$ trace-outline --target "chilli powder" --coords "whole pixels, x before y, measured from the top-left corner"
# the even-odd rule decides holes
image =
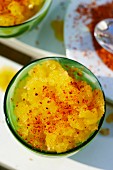
[[[113,18],[113,1],[111,2],[109,2],[98,6],[95,1],[90,4],[80,4],[76,10],[80,15],[81,18],[82,16],[86,15],[86,19],[91,19],[91,20],[90,24],[87,24],[88,27],[91,33],[92,37],[93,44],[96,51],[98,55],[105,64],[112,70],[113,70],[113,54],[110,53],[101,47],[97,42],[94,36],[93,37],[95,25],[100,21],[107,18]],[[87,20],[83,21],[86,22],[86,21]],[[108,12],[105,12],[106,11]]]

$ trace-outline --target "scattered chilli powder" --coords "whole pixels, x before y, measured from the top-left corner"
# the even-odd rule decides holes
[[[113,70],[113,54],[112,54],[108,52],[99,45],[96,40],[94,36],[94,29],[96,24],[100,21],[107,18],[113,18],[113,1],[111,2],[109,2],[102,5],[96,5],[96,2],[94,2],[90,4],[83,4],[79,5],[76,11],[80,14],[80,18],[82,18],[82,16],[86,16],[86,17],[83,22],[87,25],[91,33],[94,47],[98,55],[105,64],[112,70]],[[90,18],[91,20],[90,24],[86,23]]]

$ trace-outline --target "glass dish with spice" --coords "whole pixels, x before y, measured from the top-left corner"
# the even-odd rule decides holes
[[[23,33],[32,28],[42,20],[46,14],[51,4],[51,0],[14,0],[0,0],[0,37],[2,37],[4,38],[17,36]]]
[[[105,102],[104,95],[103,91],[99,82],[92,72],[85,67],[81,64],[75,61],[66,58],[56,57],[48,57],[33,61],[24,67],[14,76],[9,85],[6,91],[4,101],[4,111],[6,119],[7,124],[13,134],[18,140],[22,144],[33,151],[39,154],[50,156],[68,156],[74,154],[91,141],[95,137],[99,130],[103,122],[105,113]]]

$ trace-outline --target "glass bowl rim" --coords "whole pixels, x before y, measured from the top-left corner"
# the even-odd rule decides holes
[[[35,20],[36,18],[37,20],[37,16],[38,17],[45,13],[46,10],[48,9],[52,2],[52,0],[45,0],[45,1],[40,10],[33,16],[27,20],[26,20],[22,23],[14,25],[8,26],[0,26],[0,29],[3,29],[1,28],[5,29],[6,27],[6,29],[10,28],[14,28],[25,25]]]
[[[106,107],[105,96],[103,89],[99,81],[92,71],[87,68],[87,67],[80,63],[78,61],[63,57],[52,56],[50,57],[45,57],[37,59],[34,60],[29,63],[21,68],[14,76],[10,82],[6,90],[4,98],[3,106],[5,118],[7,124],[14,137],[24,146],[29,149],[38,154],[46,156],[50,156],[51,158],[51,156],[55,157],[62,156],[68,156],[72,155],[84,147],[90,142],[91,142],[93,138],[97,135],[103,123],[106,111]],[[8,116],[6,104],[8,93],[10,89],[10,88],[20,73],[25,69],[34,63],[37,63],[42,60],[46,60],[48,59],[52,59],[58,61],[56,60],[63,59],[69,61],[71,61],[78,64],[79,65],[83,67],[87,70],[93,75],[90,76],[95,76],[93,77],[97,80],[97,84],[98,83],[103,94],[104,102],[104,113],[100,120],[99,121],[98,129],[94,131],[92,135],[88,137],[88,139],[83,142],[79,145],[74,148],[71,149],[67,151],[59,153],[56,152],[42,151],[39,149],[33,147],[22,139],[19,135],[13,128],[10,121],[9,122]]]

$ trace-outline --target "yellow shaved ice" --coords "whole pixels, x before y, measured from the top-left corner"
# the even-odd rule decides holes
[[[65,69],[56,61],[51,59],[47,61],[41,62],[35,66],[28,72],[28,76],[19,82],[18,86],[16,90],[13,98],[15,106],[14,113],[17,118],[17,124],[18,126],[17,131],[22,138],[28,143],[34,147],[42,150],[60,153],[76,147],[79,144],[87,140],[90,135],[96,130],[98,129],[98,124],[100,120],[104,113],[104,100],[102,92],[100,89],[92,89],[92,87],[84,81],[75,79],[71,77]]]

